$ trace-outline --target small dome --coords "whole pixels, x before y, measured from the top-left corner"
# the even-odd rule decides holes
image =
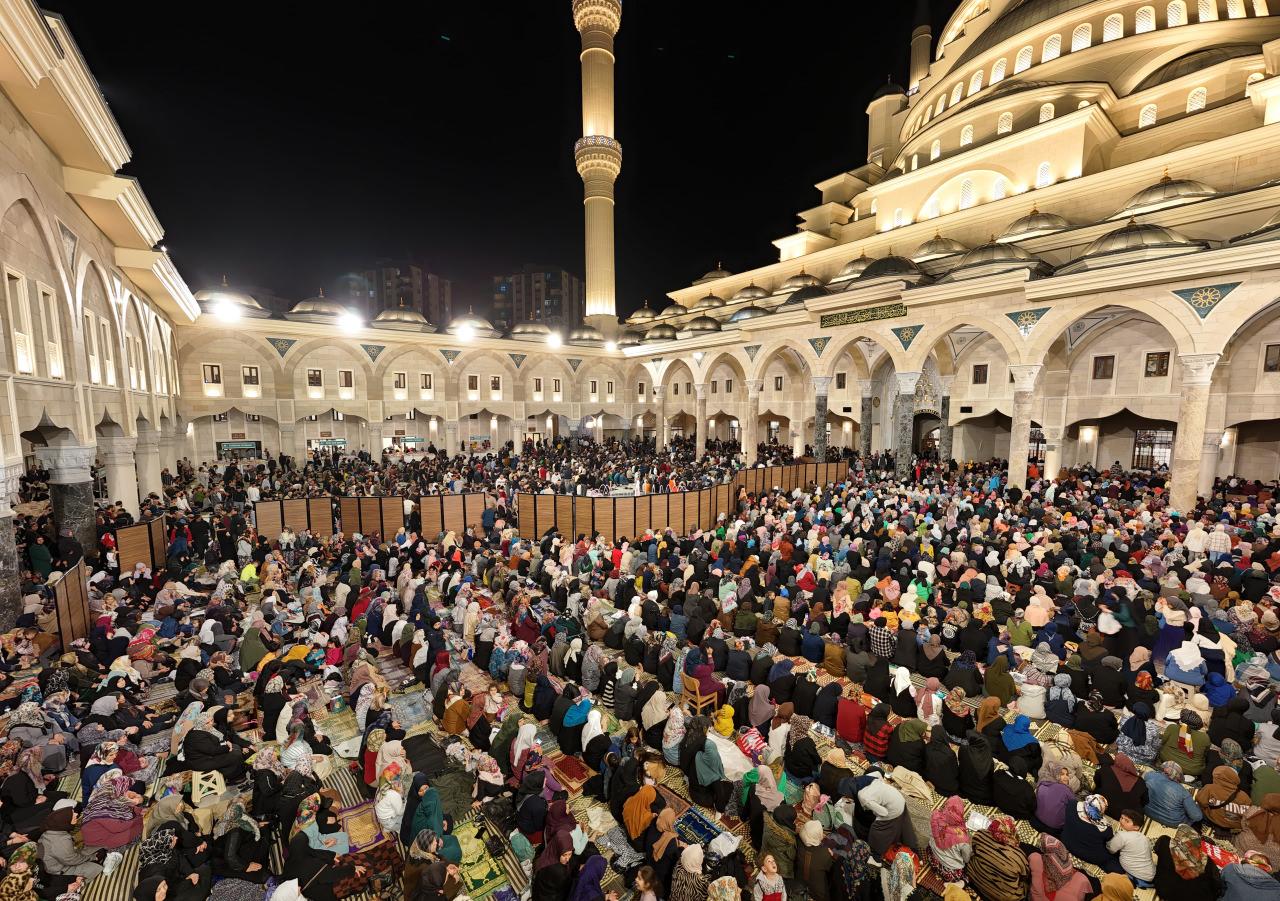
[[[732,301],[754,300],[767,297],[770,293],[765,289],[752,283],[738,290],[732,297]]]
[[[658,318],[668,318],[683,315],[688,313],[689,309],[677,301],[672,301],[672,303],[664,309],[658,313]]]
[[[725,306],[726,302],[714,294],[707,294],[692,305],[689,309],[692,311],[699,311],[713,309],[717,309]]]
[[[644,340],[644,335],[639,331],[632,329],[627,329],[622,332],[618,339],[617,343],[619,347],[632,347],[641,344]]]
[[[960,281],[1019,270],[1026,271],[1031,279],[1052,275],[1052,267],[1017,244],[991,240],[967,253],[947,275],[944,281]]]
[[[433,330],[424,315],[416,310],[406,307],[385,309],[377,315],[372,323],[375,327],[390,328],[409,331],[429,331]]]
[[[1030,238],[1070,228],[1071,224],[1063,217],[1050,213],[1042,213],[1034,206],[1028,214],[1014,221],[997,240],[1001,242],[1007,242]]]
[[[969,251],[960,261],[959,268],[964,268],[969,266],[999,263],[1013,263],[1034,262],[1037,258],[1015,243],[1003,243],[991,241]]]
[[[873,261],[865,267],[858,277],[859,281],[863,281],[894,276],[901,276],[915,278],[923,275],[918,266],[911,260],[901,256],[891,255]]]
[[[222,278],[222,286],[198,291],[194,295],[195,301],[203,307],[212,309],[222,304],[230,304],[241,309],[242,314],[248,311],[259,311],[266,312],[255,298],[249,294],[229,287],[226,276]]]
[[[806,273],[802,270],[799,274],[787,278],[782,284],[776,293],[789,293],[805,287],[821,287],[821,281],[816,277]]]
[[[626,321],[631,324],[654,321],[657,317],[657,313],[649,307],[647,299],[641,308],[635,311]]]
[[[1153,248],[1192,247],[1201,243],[1165,227],[1144,223],[1139,223],[1131,219],[1126,225],[1100,237],[1091,244],[1081,258],[1086,258]]]
[[[709,272],[705,273],[699,281],[705,281],[714,280],[731,276],[732,273],[724,269],[720,263],[717,263],[717,267]]]
[[[848,262],[841,270],[832,282],[844,281],[858,277],[871,263],[872,259],[868,258],[864,250],[859,257]]]
[[[778,309],[791,309],[805,307],[807,300],[826,296],[828,292],[820,285],[815,284],[802,287],[794,291]]]
[[[455,317],[450,323],[447,329],[449,333],[457,336],[469,331],[474,337],[497,337],[497,332],[489,321],[475,314],[470,308],[467,313]]]
[[[903,87],[892,81],[889,81],[878,89],[872,97],[870,103],[887,96],[905,95],[906,91]]]
[[[592,344],[603,343],[604,337],[598,330],[591,326],[587,325],[582,325],[570,331],[567,339],[570,344]]]
[[[915,263],[920,263],[965,253],[970,249],[955,239],[943,237],[937,232],[934,237],[920,246],[911,257]]]
[[[694,333],[698,333],[717,332],[721,331],[721,324],[715,319],[706,315],[699,315],[684,326],[685,330]]]
[[[317,296],[300,301],[291,308],[289,312],[294,315],[325,316],[339,317],[345,314],[349,311],[340,304],[325,297],[322,288]]]
[[[666,323],[659,323],[648,330],[644,338],[644,343],[651,343],[659,341],[668,341],[676,339],[677,333],[674,327]]]
[[[1217,191],[1204,183],[1188,179],[1172,179],[1166,174],[1159,182],[1135,194],[1112,218],[1118,218],[1146,213],[1217,195]]]
[[[728,322],[733,323],[737,323],[760,317],[769,315],[769,311],[761,307],[753,305],[748,305],[738,309],[729,317]]]
[[[513,327],[510,334],[514,340],[545,341],[552,331],[546,323],[539,321],[523,321]]]

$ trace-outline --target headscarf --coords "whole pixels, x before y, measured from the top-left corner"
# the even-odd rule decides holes
[[[674,808],[667,806],[656,816],[656,825],[659,835],[654,844],[652,856],[654,860],[661,859],[665,854],[668,846],[678,838],[675,832],[675,813]]]
[[[1144,702],[1135,702],[1132,707],[1133,715],[1128,718],[1121,724],[1120,731],[1136,746],[1143,746],[1147,740],[1147,724],[1153,715],[1151,707]]]
[[[569,901],[590,901],[601,896],[600,881],[606,870],[606,861],[600,854],[594,854],[583,865],[577,876]]]
[[[970,842],[970,835],[966,827],[966,817],[962,800],[956,796],[949,796],[942,808],[931,813],[930,824],[933,842],[939,850],[946,850],[958,844],[964,844]]]
[[[736,879],[732,876],[725,876],[717,879],[708,886],[707,893],[707,901],[740,901],[741,891]]]
[[[1161,771],[1172,781],[1181,784],[1183,780],[1183,772],[1179,764],[1173,761],[1166,761],[1160,765]]]
[[[1104,901],[1132,901],[1134,890],[1133,884],[1127,876],[1117,873],[1107,873],[1101,880],[1102,892],[1100,896],[1095,896],[1095,901],[1100,898]]]
[[[1001,700],[996,697],[987,697],[979,704],[976,722],[977,731],[982,731],[990,723],[1000,718]]]
[[[657,796],[656,790],[651,785],[642,785],[639,790],[626,801],[623,807],[623,818],[628,834],[633,840],[639,839],[655,817],[651,807]]]
[[[945,706],[955,715],[961,717],[968,715],[969,709],[965,690],[961,687],[957,686],[949,690],[944,700]]]
[[[1131,759],[1125,753],[1116,753],[1111,768],[1123,792],[1129,792],[1140,777]]]
[[[758,779],[755,790],[756,797],[766,811],[772,812],[776,807],[784,801],[784,797],[778,788],[772,768],[761,765],[756,768]]]
[[[1105,819],[1105,815],[1107,808],[1107,802],[1105,797],[1099,794],[1090,794],[1084,800],[1077,803],[1077,813],[1081,821],[1093,826],[1101,832],[1108,828]]]
[[[1176,833],[1170,842],[1170,850],[1176,873],[1185,880],[1196,879],[1205,871],[1208,859],[1204,850],[1201,836],[1187,824],[1178,825]]]
[[[885,901],[905,901],[915,891],[916,877],[915,865],[911,855],[905,851],[899,851],[892,861],[887,877],[888,884],[884,893]]]
[[[704,852],[703,847],[699,844],[694,843],[687,846],[681,854],[680,859],[681,866],[689,873],[693,875],[701,875],[704,856]]]
[[[1021,845],[1017,835],[1016,826],[1013,818],[1007,815],[997,815],[992,818],[988,831],[1000,844],[1016,848]]]
[[[792,716],[790,722],[790,730],[787,737],[788,749],[792,748],[803,738],[807,737],[813,728],[813,722],[810,718],[798,714]]]
[[[1280,793],[1269,793],[1263,797],[1260,808],[1246,818],[1249,829],[1264,843],[1280,843]]]
[[[1041,836],[1040,845],[1045,887],[1048,894],[1053,895],[1072,879],[1076,872],[1070,853],[1060,840],[1046,833]]]
[[[1025,715],[1019,714],[1011,724],[1005,726],[1001,733],[1001,738],[1007,751],[1014,752],[1030,744],[1039,744],[1030,730],[1031,719]]]
[[[822,842],[824,834],[822,824],[816,819],[811,818],[800,827],[799,833],[799,837],[802,843],[807,847],[816,847]]]
[[[755,688],[748,709],[748,718],[751,726],[759,726],[774,716],[773,704],[770,700],[770,688],[766,685],[760,685]]]

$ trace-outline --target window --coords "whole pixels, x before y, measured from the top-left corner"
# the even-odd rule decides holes
[[[1264,373],[1280,373],[1280,344],[1271,344],[1265,346],[1263,357],[1263,369]]]
[[[30,312],[27,294],[25,277],[11,270],[6,270],[6,298],[8,305],[16,362],[16,370],[21,373],[34,373],[34,354]]]
[[[1091,45],[1092,35],[1092,27],[1090,23],[1086,23],[1076,27],[1073,32],[1071,43],[1071,52],[1078,52],[1087,48]]]
[[[961,83],[957,83],[952,90],[950,98],[950,105],[955,106],[962,98],[964,89],[964,85]]]
[[[946,100],[946,94],[940,96],[935,109],[935,115],[941,115],[945,108]]]
[[[1010,133],[1013,128],[1013,116],[1011,112],[1002,112],[998,118],[997,133],[999,135]]]
[[[1145,6],[1138,9],[1135,16],[1135,33],[1139,34],[1154,31],[1156,26],[1155,13],[1154,8],[1150,6]]]
[[[1207,101],[1207,88],[1203,87],[1198,87],[1188,94],[1186,109],[1187,113],[1192,113],[1201,111],[1205,108]]]
[[[593,379],[589,381],[589,394],[594,395],[598,395],[598,381]]]
[[[246,414],[246,422],[260,422],[261,418],[259,414]]]
[[[611,397],[614,395],[614,381],[606,381],[606,396]]]
[[[1269,15],[1268,6],[1266,0],[1253,0],[1254,15],[1260,17],[1264,17]]]
[[[229,417],[227,412],[222,412],[224,413],[213,414],[211,418],[213,422],[218,423],[223,423],[228,422]]]
[[[553,393],[557,395],[561,394],[561,379],[557,378],[553,380]]]
[[[259,369],[255,366],[242,366],[242,383],[247,386],[258,386],[260,383]]]
[[[1157,104],[1146,104],[1141,110],[1138,123],[1140,129],[1149,127],[1157,123],[1158,111]]]
[[[1216,0],[1198,0],[1198,22],[1216,21],[1218,17]]]
[[[937,195],[933,195],[926,203],[921,212],[922,219],[931,219],[936,218],[940,215],[939,202]]]
[[[396,372],[394,375],[394,388],[397,390],[407,390],[407,373],[403,372]]]
[[[468,376],[468,382],[467,386],[469,391],[479,391],[479,382],[478,375],[473,374]]]
[[[101,380],[101,371],[96,324],[95,318],[93,313],[86,311],[83,316],[84,322],[83,334],[90,379],[93,384],[99,384]]]
[[[319,388],[323,387],[323,378],[322,371],[318,369],[307,369],[307,386],[310,388]]]
[[[60,379],[64,377],[60,328],[60,319],[56,296],[52,289],[43,284],[37,283],[38,304],[45,347],[46,371],[47,376],[52,379]]]
[[[349,370],[338,370],[338,382],[339,388],[349,389],[353,387],[353,371]]]
[[[992,200],[1000,200],[1005,198],[1007,194],[1007,183],[1003,176],[999,176],[993,181],[992,194]]]
[[[941,145],[940,140],[936,140],[931,143],[930,158],[931,161],[936,160],[940,157],[941,151]]]
[[[1112,355],[1094,356],[1092,367],[1092,376],[1093,380],[1111,380],[1114,376],[1114,371],[1115,357]]]
[[[1061,55],[1061,46],[1062,40],[1060,35],[1055,34],[1049,37],[1044,43],[1042,48],[1041,63],[1052,61]]]
[[[895,208],[893,223],[895,227],[901,227],[908,224],[908,218],[903,208]]]
[[[416,409],[410,408],[406,414],[406,420],[416,420]]]
[[[336,410],[331,411],[332,415],[332,420],[336,422],[344,421],[345,417],[345,414]]]
[[[1102,42],[1109,42],[1121,38],[1124,31],[1124,22],[1123,17],[1119,14],[1115,14],[1108,16],[1104,21]]]
[[[714,380],[710,382],[710,394],[716,394],[718,390],[718,382]]]
[[[637,396],[642,398],[645,396],[645,392],[646,386],[644,382],[637,382]]]
[[[845,390],[847,383],[847,373],[843,372],[836,373],[836,386],[837,390]]]
[[[420,390],[432,390],[433,384],[433,378],[431,373],[420,373]]]
[[[1007,60],[1003,58],[996,62],[993,68],[990,83],[993,84],[1000,82],[1006,77]]]
[[[972,125],[965,125],[961,131],[960,144],[962,147],[972,144],[974,135],[974,129]]]
[[[1186,4],[1181,0],[1174,0],[1174,2],[1169,3],[1166,8],[1166,15],[1167,27],[1176,27],[1186,25],[1188,20]]]
[[[318,414],[310,414],[305,417],[306,421],[313,422],[318,421]]]
[[[968,91],[968,95],[972,96],[981,90],[983,85],[983,72],[980,70],[973,74],[970,80]]]
[[[1053,103],[1045,103],[1040,107],[1039,116],[1039,122],[1042,123],[1050,121],[1055,117],[1055,107]]]
[[[222,382],[221,369],[220,365],[212,364],[204,364],[202,368],[203,370],[203,383],[209,385],[220,385]]]
[[[1041,188],[1049,186],[1052,182],[1052,178],[1050,166],[1049,162],[1042,162],[1037,170],[1036,181],[1036,187]]]
[[[1032,65],[1033,48],[1029,46],[1021,49],[1018,53],[1015,59],[1014,70],[1014,74],[1020,73],[1028,69]]]
[[[779,391],[783,390],[783,376],[775,376],[774,381],[774,390]]]
[[[101,318],[100,325],[102,340],[101,345],[106,383],[110,386],[116,385],[116,372],[114,366],[114,347],[110,323],[107,319]]]
[[[987,364],[975,364],[972,368],[972,384],[977,385],[984,385],[988,384],[989,369]]]
[[[535,377],[533,387],[534,392],[538,394],[542,393],[543,387],[543,382],[542,378]]]
[[[973,181],[966,179],[962,182],[960,194],[959,205],[959,209],[967,209],[973,206],[975,202],[974,189]]]
[[[1149,378],[1168,376],[1170,352],[1152,352],[1145,355],[1144,377]]]
[[[490,391],[494,393],[500,393],[502,389],[502,381],[501,376],[494,375],[490,377]]]
[[[1227,0],[1227,6],[1228,18],[1235,19],[1246,17],[1246,13],[1243,0]]]
[[[693,393],[692,383],[688,382],[685,385],[685,389],[686,395],[692,395]]]
[[[919,154],[913,154],[911,158],[911,171],[915,171],[918,169],[919,161]]]
[[[732,379],[725,379],[725,394],[731,394],[733,389],[733,383]]]
[[[679,383],[673,383],[673,395],[677,397],[680,393],[680,387]]]
[[[1152,469],[1170,464],[1174,437],[1174,431],[1167,429],[1157,429],[1153,430],[1138,430],[1135,435],[1132,467],[1136,469]]]

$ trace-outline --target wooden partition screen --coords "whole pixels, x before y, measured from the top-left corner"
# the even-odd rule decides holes
[[[83,559],[74,566],[64,572],[62,576],[53,586],[59,636],[63,650],[67,650],[72,641],[85,637],[89,634],[91,615],[88,604],[87,572]]]
[[[326,538],[334,534],[333,498],[327,497],[301,498],[278,500],[262,500],[254,505],[254,520],[258,533],[271,541],[275,541],[286,527],[295,532],[310,530],[314,535]]]
[[[399,529],[405,526],[404,497],[338,497],[338,509],[343,533],[349,536],[357,532],[363,535],[369,535],[376,532],[385,540],[389,541],[393,539]]]
[[[469,527],[480,528],[487,497],[483,493],[422,496],[418,499],[421,522],[421,534],[429,540],[444,532],[453,532],[460,537]]]
[[[162,566],[166,563],[168,546],[165,531],[165,521],[162,516],[148,521],[116,529],[115,534],[119,567],[122,573],[132,570],[135,565],[140,562],[154,569]]]

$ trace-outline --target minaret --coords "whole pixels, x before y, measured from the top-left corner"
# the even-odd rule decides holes
[[[587,323],[608,336],[617,331],[614,238],[614,183],[620,172],[622,159],[621,146],[614,136],[614,37],[621,25],[622,0],[573,0],[572,7],[575,25],[581,36],[583,136],[575,145],[575,163],[584,184],[585,230],[585,311]]]
[[[910,67],[908,89],[912,94],[918,89],[921,82],[928,75],[932,40],[931,27],[931,17],[928,0],[917,0],[910,47]]]

